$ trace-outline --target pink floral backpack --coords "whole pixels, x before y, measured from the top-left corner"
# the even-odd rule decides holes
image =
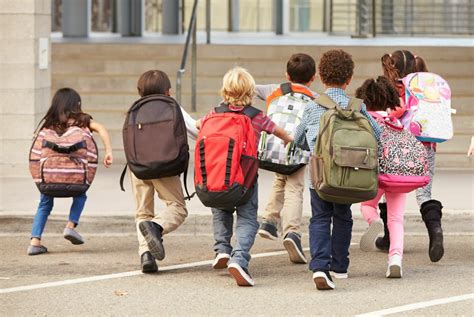
[[[413,190],[427,185],[430,181],[426,149],[415,137],[402,126],[397,123],[396,119],[392,119],[388,117],[382,117],[379,113],[370,113],[379,124],[381,129],[378,152],[379,171],[379,175],[378,179],[380,188],[388,192],[401,193],[407,193]]]

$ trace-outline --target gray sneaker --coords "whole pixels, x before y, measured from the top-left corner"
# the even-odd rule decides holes
[[[65,239],[69,240],[72,244],[76,245],[83,244],[84,242],[83,238],[81,236],[78,232],[71,228],[65,228],[63,232],[63,235]]]
[[[39,246],[30,245],[27,250],[27,254],[31,256],[33,255],[37,255],[45,253],[47,253],[47,248],[41,245]]]
[[[277,240],[278,238],[278,232],[276,226],[271,223],[263,221],[257,233],[263,238],[269,239],[272,240]]]

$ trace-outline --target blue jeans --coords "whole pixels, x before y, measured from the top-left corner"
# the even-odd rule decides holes
[[[331,270],[340,273],[346,273],[349,265],[349,250],[351,239],[353,221],[350,206],[350,204],[339,204],[326,201],[320,198],[314,189],[310,189],[312,215],[309,226],[311,260],[309,267],[311,271],[327,271]],[[333,224],[331,233],[331,220]]]
[[[253,191],[249,200],[243,205],[235,207],[237,215],[236,232],[236,246],[233,248],[230,243],[233,233],[233,214],[234,210],[224,210],[212,208],[214,237],[215,241],[214,250],[217,253],[223,253],[230,254],[231,258],[229,263],[238,263],[242,268],[247,268],[251,257],[249,252],[253,245],[255,240],[259,225],[257,220],[258,200],[258,186],[256,182],[253,188]]]
[[[53,208],[54,204],[54,197],[49,196],[41,194],[39,205],[33,222],[31,238],[41,239],[41,237],[45,227],[47,219],[51,212]],[[73,202],[70,209],[69,220],[77,225],[85,204],[87,197],[85,193],[75,197],[73,197]]]

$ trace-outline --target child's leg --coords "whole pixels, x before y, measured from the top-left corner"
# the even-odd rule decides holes
[[[384,191],[379,188],[376,197],[375,196],[372,200],[366,201],[361,203],[361,213],[362,215],[369,225],[371,224],[373,220],[379,219],[380,217],[377,211],[377,205],[384,192]]]
[[[398,254],[401,258],[403,255],[404,231],[404,226],[403,222],[405,206],[406,198],[407,195],[403,193],[386,193],[387,205],[388,206],[387,219],[390,236],[390,242],[389,257]]]
[[[310,189],[312,218],[310,219],[309,230],[310,252],[312,258],[309,267],[311,271],[329,271],[331,262],[331,234],[330,230],[331,222],[331,218],[333,215],[333,204],[323,200],[318,196],[315,190]]]
[[[306,168],[304,166],[294,173],[287,176],[285,188],[284,199],[284,205],[281,214],[281,220],[283,233],[284,237],[288,232],[295,232],[301,236],[301,230],[300,230],[302,214],[303,204],[304,179],[305,173]]]
[[[53,208],[54,204],[54,198],[43,194],[41,194],[37,212],[34,219],[32,227],[32,232],[31,237],[32,239],[31,243],[35,245],[40,245],[40,240],[46,224],[47,219],[51,212]]]
[[[213,208],[211,209],[213,216],[213,230],[215,242],[214,245],[214,252],[219,253],[231,254],[232,252],[231,240],[233,232],[233,210],[224,210]]]
[[[258,206],[258,184],[256,183],[251,191],[253,191],[249,200],[243,205],[236,207],[237,211],[236,238],[236,244],[231,255],[230,263],[238,263],[242,268],[247,268],[251,257],[250,254],[250,250],[254,243],[258,228],[257,214]]]
[[[331,254],[332,258],[331,265],[331,270],[340,273],[346,273],[349,265],[349,250],[352,232],[353,220],[352,221],[351,204],[338,204],[334,203],[333,222],[333,226],[331,236]]]
[[[87,199],[87,197],[85,193],[84,194],[74,197],[73,198],[73,202],[71,206],[68,223],[65,227],[72,228],[73,228],[77,226],[79,222],[80,217],[84,208],[85,203]]]
[[[166,204],[166,209],[164,210],[154,217],[153,221],[160,225],[163,229],[163,234],[169,233],[177,229],[185,220],[188,214],[184,198],[184,196],[179,176],[173,176],[171,177],[165,177],[151,180],[159,198]]]
[[[264,214],[262,217],[263,222],[267,222],[277,227],[280,222],[280,214],[282,210],[285,199],[285,186],[287,178],[286,175],[278,174],[280,173],[275,173],[275,176],[270,195],[270,198],[265,210]]]
[[[431,194],[433,181],[434,177],[435,163],[435,153],[434,149],[430,146],[425,146],[428,155],[427,156],[429,170],[430,182],[425,186],[417,189],[416,192],[416,197],[419,208],[425,202],[431,200],[432,195]]]
[[[135,200],[136,204],[136,209],[135,218],[137,230],[137,237],[139,245],[139,249],[138,251],[140,256],[149,250],[147,243],[144,237],[139,228],[139,223],[143,221],[148,221],[153,219],[154,215],[154,195],[155,191],[152,183],[148,180],[141,180],[136,177],[131,171],[129,174],[131,181],[131,185]]]

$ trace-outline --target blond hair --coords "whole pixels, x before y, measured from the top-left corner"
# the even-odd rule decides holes
[[[220,93],[224,100],[224,102],[237,106],[246,106],[251,104],[254,95],[255,89],[255,83],[254,79],[250,73],[245,69],[241,67],[234,67],[225,74],[223,78],[223,84]]]

